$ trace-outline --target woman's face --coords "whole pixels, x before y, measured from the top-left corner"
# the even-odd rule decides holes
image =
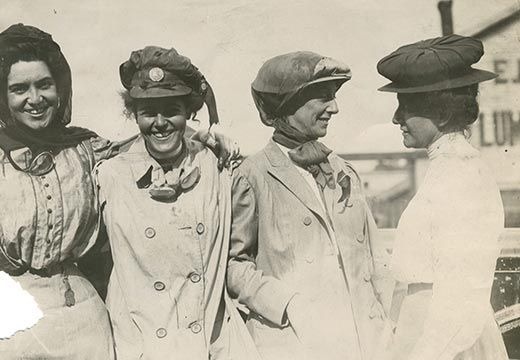
[[[34,130],[39,130],[48,127],[52,121],[58,109],[59,98],[55,81],[46,63],[42,61],[18,61],[11,66],[9,74],[7,78],[7,102],[12,118],[17,121]]]
[[[164,98],[155,98],[137,99],[135,112],[138,125],[141,133],[145,141],[147,149],[151,156],[157,159],[166,159],[175,157],[181,151],[182,139],[185,131],[188,114],[186,103],[182,98],[176,97],[166,97]]]
[[[402,132],[404,146],[408,148],[426,148],[441,136],[442,133],[437,126],[434,121],[429,118],[413,114],[408,111],[401,106],[399,106],[394,115],[392,122],[397,125],[399,125]]]
[[[336,85],[332,83],[328,83],[321,86],[314,91],[313,98],[309,100],[303,105],[293,114],[287,117],[287,122],[292,126],[310,138],[320,138],[326,136],[329,123],[333,115],[339,112],[338,106],[335,98],[335,94],[337,89]]]

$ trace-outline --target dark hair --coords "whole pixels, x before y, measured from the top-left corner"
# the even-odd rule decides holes
[[[0,42],[0,119],[9,122],[11,117],[7,102],[7,78],[10,72],[12,65],[20,61],[42,61],[48,66],[52,76],[56,83],[58,95],[61,100],[61,104],[56,117],[60,119],[64,117],[67,106],[69,104],[72,90],[70,67],[67,62],[56,43],[44,40],[40,41],[33,39],[21,40],[13,39]],[[61,121],[64,125],[70,121],[70,118]],[[52,125],[56,125],[61,122],[52,121]]]
[[[404,112],[428,118],[435,122],[441,131],[446,132],[468,130],[469,126],[478,119],[479,111],[479,106],[477,101],[478,89],[478,84],[473,84],[468,86],[444,90],[420,93],[398,93],[399,106],[394,116],[397,121],[403,121],[402,117]]]

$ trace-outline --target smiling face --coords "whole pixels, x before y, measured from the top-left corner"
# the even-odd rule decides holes
[[[56,84],[46,63],[42,61],[18,61],[11,66],[9,74],[7,78],[7,103],[12,119],[34,130],[39,130],[48,127],[52,121],[58,109],[58,94]]]
[[[405,107],[400,105],[394,115],[392,122],[397,125],[399,125],[403,135],[403,143],[406,148],[426,148],[436,140],[443,134],[439,129],[434,121],[429,118],[413,114],[405,109]]]
[[[296,111],[294,114],[287,116],[287,123],[297,129],[308,137],[314,139],[324,137],[327,133],[328,124],[331,117],[339,111],[335,98],[335,94],[337,90],[337,85],[331,82],[318,86],[320,87],[313,91],[313,97],[300,107]]]
[[[182,139],[185,131],[188,114],[186,103],[182,97],[166,97],[164,98],[153,98],[137,99],[135,106],[135,114],[140,131],[145,141],[147,149],[151,156],[157,159],[166,159],[173,158],[180,153],[182,146]]]

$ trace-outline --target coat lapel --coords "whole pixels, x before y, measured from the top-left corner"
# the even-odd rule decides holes
[[[270,164],[268,172],[279,181],[303,203],[308,208],[322,219],[326,223],[328,222],[326,214],[324,212],[323,208],[314,194],[289,158],[285,156],[279,147],[271,140],[268,145],[263,149]]]

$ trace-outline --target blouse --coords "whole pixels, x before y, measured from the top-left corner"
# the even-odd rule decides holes
[[[98,161],[115,155],[118,151],[121,143],[113,143],[99,137],[86,140],[76,146],[66,148],[54,155],[54,167],[47,175],[35,176],[15,169],[0,149],[0,198],[2,202],[0,209],[0,257],[5,264],[13,268],[27,267],[38,270],[47,269],[69,259],[73,261],[87,252],[93,245],[97,239],[99,213],[95,190],[91,175],[94,164]],[[11,153],[15,163],[28,165],[32,155],[27,147]]]
[[[499,190],[489,170],[480,159],[479,152],[470,145],[461,133],[444,134],[428,148],[428,155],[431,161],[422,184],[404,212],[398,224],[393,252],[392,269],[396,280],[407,283],[433,283],[433,294],[424,325],[424,330],[415,346],[414,354],[421,354],[426,358],[440,358],[441,352],[456,354],[470,347],[482,333],[490,308],[490,293],[493,281],[496,261],[499,254],[498,239],[504,225],[504,213]]]

